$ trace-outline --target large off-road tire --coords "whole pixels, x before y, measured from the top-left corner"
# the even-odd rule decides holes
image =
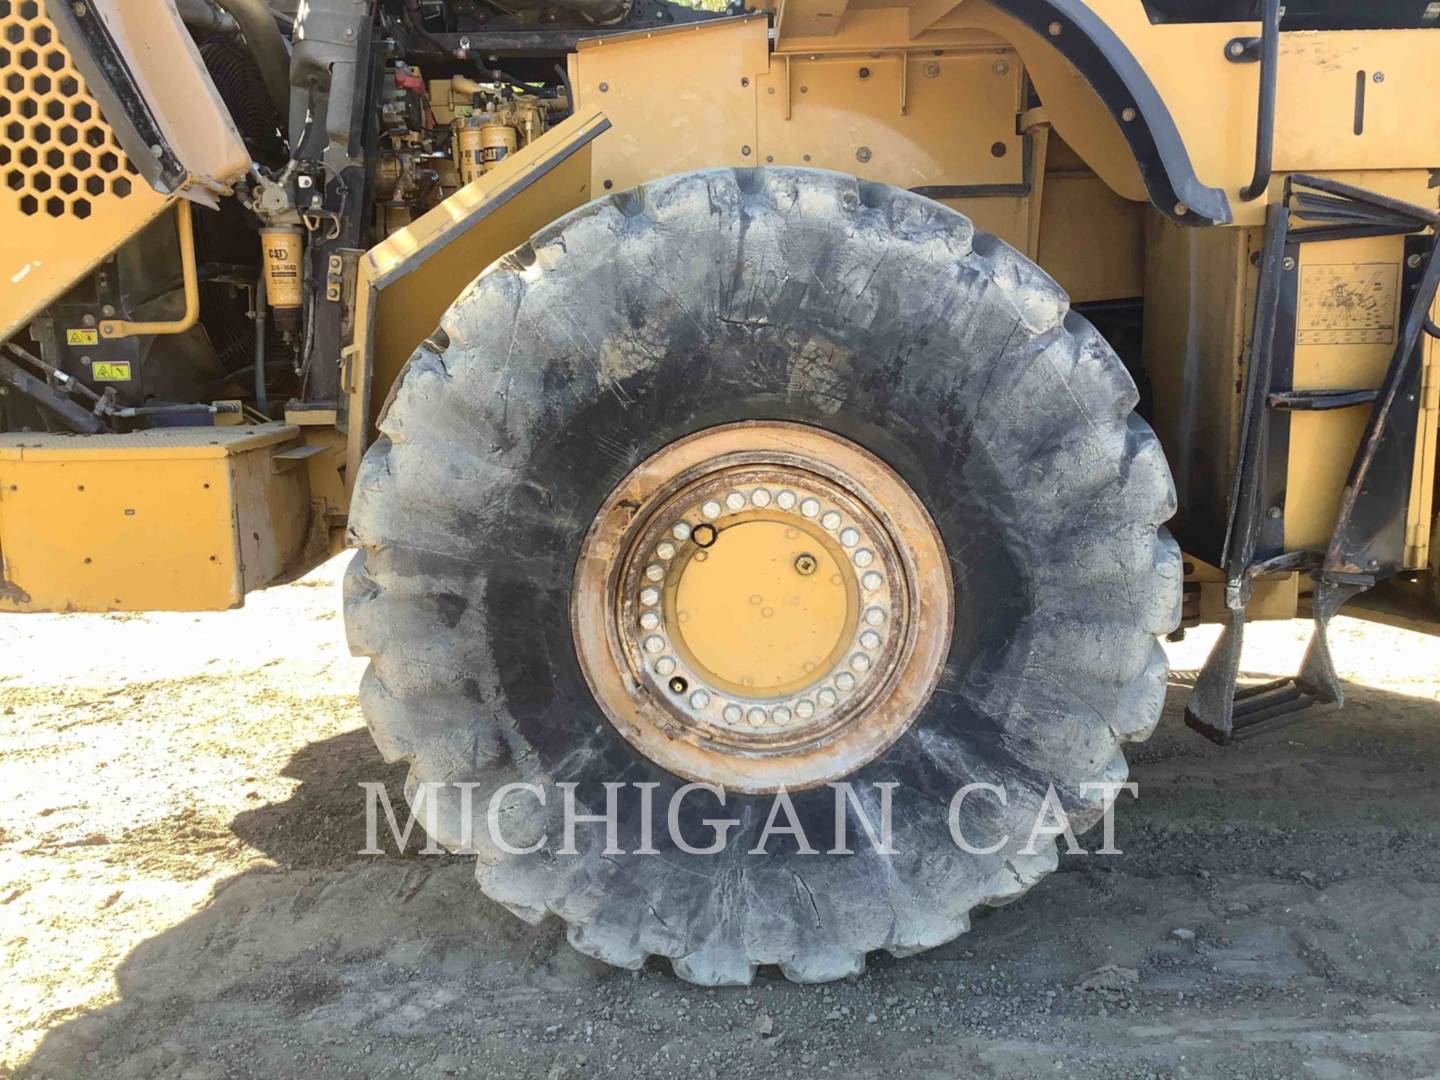
[[[478,880],[486,893],[528,921],[559,915],[577,949],[625,968],[665,955],[684,979],[710,984],[747,982],[762,963],[807,982],[859,971],[869,950],[914,953],[963,933],[973,906],[1011,901],[1057,864],[1054,842],[1021,852],[1046,791],[1052,786],[1077,830],[1098,821],[1106,797],[1090,783],[1125,779],[1122,743],[1146,738],[1162,710],[1168,665],[1156,638],[1179,623],[1179,551],[1160,526],[1173,512],[1173,485],[1156,437],[1132,412],[1136,390],[1116,356],[1044,272],[951,209],[901,190],[817,170],[762,168],[689,173],[602,198],[568,215],[486,270],[461,294],[395,387],[355,488],[345,615],[352,649],[372,659],[360,689],[365,715],[383,755],[410,763],[410,784],[445,782],[436,839],[461,847],[461,784],[472,783]],[[835,794],[822,785],[792,794],[795,808],[822,855],[772,837],[766,856],[749,855],[773,803],[768,794],[729,795],[723,812],[700,800],[685,803],[686,828],[703,816],[740,819],[719,855],[687,855],[666,837],[664,806],[685,780],[647,759],[601,710],[581,668],[571,618],[577,557],[603,503],[636,465],[687,435],[748,420],[789,421],[833,432],[885,462],[925,506],[943,545],[953,586],[948,653],[917,716],[847,778],[875,812],[877,784],[893,783],[893,856],[878,853],[853,826],[850,855],[831,855]],[[632,784],[620,793],[621,845],[632,850],[638,783],[651,783],[657,854],[604,854],[604,829],[582,825],[575,855],[563,855],[559,784],[573,782],[582,810],[602,811],[604,781]],[[1004,785],[1009,804],[981,795],[963,802],[959,822],[974,847],[1005,840],[992,855],[968,854],[953,843],[946,816],[952,794],[972,781]],[[507,854],[485,835],[490,794],[516,781],[546,786],[548,803],[512,789],[497,816],[512,847],[548,838],[535,854]]]

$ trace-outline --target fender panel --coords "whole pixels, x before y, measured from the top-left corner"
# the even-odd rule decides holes
[[[1147,73],[1119,36],[1081,0],[991,0],[994,7],[1029,27],[1070,61],[1115,117],[1137,163],[1151,202],[1163,213],[1181,223],[1193,225],[1228,224],[1234,219],[1230,204],[1224,190],[1203,184],[1196,174],[1185,143],[1166,104]],[[1123,120],[1126,109],[1135,109],[1134,120]]]
[[[366,252],[358,265],[354,340],[343,353],[341,379],[347,414],[347,495],[386,399],[408,361],[459,293],[488,265],[527,241],[537,230],[590,200],[591,142],[610,128],[610,122],[599,109],[582,109]]]

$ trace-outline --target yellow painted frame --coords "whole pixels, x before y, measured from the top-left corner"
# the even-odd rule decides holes
[[[0,611],[220,610],[241,605],[246,592],[274,582],[297,565],[307,536],[310,505],[309,478],[298,454],[300,430],[289,424],[157,429],[129,435],[0,434]]]

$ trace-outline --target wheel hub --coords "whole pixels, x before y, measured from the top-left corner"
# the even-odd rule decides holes
[[[934,526],[913,492],[888,467],[853,443],[815,428],[777,422],[727,425],[680,440],[651,457],[622,482],[602,508],[583,546],[572,603],[577,653],[595,696],[619,731],[649,758],[681,775],[752,793],[810,786],[845,775],[875,756],[903,732],[928,697],[948,649],[952,596],[946,559]]]

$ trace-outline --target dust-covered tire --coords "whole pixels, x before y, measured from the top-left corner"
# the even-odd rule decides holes
[[[1047,274],[954,211],[905,191],[816,170],[762,168],[688,173],[600,199],[568,215],[486,270],[461,294],[394,388],[355,487],[344,611],[352,650],[371,659],[360,690],[365,715],[383,756],[410,763],[410,784],[443,783],[436,839],[461,847],[460,784],[468,784],[478,822],[501,785],[526,782],[552,789],[546,806],[514,789],[497,806],[509,845],[550,838],[535,854],[508,854],[476,827],[477,878],[486,893],[528,921],[559,915],[577,949],[626,968],[663,954],[683,978],[706,984],[747,982],[761,963],[807,982],[858,972],[869,950],[914,953],[963,933],[973,906],[1011,901],[1056,864],[1054,842],[1021,852],[1045,793],[1052,786],[1077,829],[1094,824],[1105,806],[1099,782],[1125,779],[1122,743],[1147,737],[1162,707],[1168,667],[1156,637],[1179,623],[1179,551],[1162,528],[1175,499],[1167,465],[1152,431],[1132,413],[1137,394],[1120,361]],[[658,854],[604,855],[604,829],[582,826],[575,855],[559,855],[561,783],[573,782],[583,811],[604,809],[603,782],[651,783],[656,808],[684,782],[636,753],[595,704],[578,664],[568,616],[575,559],[599,506],[636,464],[683,435],[747,418],[811,423],[853,441],[887,462],[921,498],[944,541],[954,581],[955,635],[936,690],[906,733],[849,778],[860,793],[893,781],[893,856],[853,842],[853,856],[806,856],[773,840],[767,856],[748,855],[772,803],[768,796],[729,796],[723,815],[740,820],[717,856],[684,854],[657,828]],[[1005,785],[1009,801],[967,798],[958,821],[975,847],[1008,838],[992,855],[971,855],[954,844],[946,817],[952,795],[973,781]],[[835,795],[823,787],[792,795],[800,819],[830,836]],[[627,829],[636,809],[626,794],[620,812]]]

